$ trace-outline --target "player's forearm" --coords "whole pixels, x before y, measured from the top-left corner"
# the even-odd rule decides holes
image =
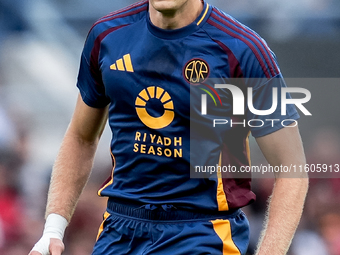
[[[87,181],[91,171],[96,148],[97,148],[97,141],[86,141],[77,136],[73,135],[72,131],[68,130],[63,141],[53,169],[51,181],[49,190],[47,207],[46,210],[46,216],[51,213],[55,213],[65,217],[69,222],[71,218],[80,195]]]
[[[276,181],[270,201],[266,218],[265,227],[263,231],[256,255],[282,255],[286,254],[288,250],[297,227],[300,220],[308,187],[308,178],[281,178],[276,180]]]
[[[264,231],[262,233],[258,247],[257,255],[285,255],[288,250],[296,229],[300,220],[308,187],[308,174],[299,172],[282,172],[277,174],[275,184],[268,208]],[[257,138],[257,141],[263,153],[270,164],[274,166],[278,166],[305,165],[305,157],[302,142],[298,131],[298,127],[287,127],[263,137]]]

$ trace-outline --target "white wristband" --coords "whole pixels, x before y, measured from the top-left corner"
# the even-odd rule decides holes
[[[46,235],[50,237],[51,238],[56,238],[61,240],[63,239],[65,230],[68,224],[67,220],[62,216],[57,214],[51,214],[47,217],[44,230],[43,235]]]
[[[65,230],[68,224],[67,220],[63,217],[57,214],[49,214],[47,218],[45,224],[43,235],[40,240],[36,243],[32,250],[33,251],[37,251],[41,253],[43,255],[48,255],[50,254],[49,250],[50,238],[54,238],[62,240],[63,239]]]

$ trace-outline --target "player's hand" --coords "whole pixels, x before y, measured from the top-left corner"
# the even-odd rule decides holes
[[[64,246],[63,242],[59,239],[55,238],[49,238],[49,240],[43,237],[42,237],[33,248],[29,255],[61,255],[64,250]]]
[[[61,255],[64,250],[64,245],[62,241],[63,239],[65,230],[68,224],[67,220],[63,216],[53,213],[47,216],[42,237],[40,239],[34,246],[29,254],[30,255]]]

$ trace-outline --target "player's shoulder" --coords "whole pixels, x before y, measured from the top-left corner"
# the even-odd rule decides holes
[[[222,36],[229,38],[233,38],[241,40],[244,39],[251,41],[256,40],[263,40],[263,38],[253,30],[235,18],[231,15],[214,6],[211,7],[211,12],[208,19],[206,23],[207,23],[206,30],[211,33],[218,34],[218,33]]]
[[[113,30],[121,28],[132,24],[142,19],[146,15],[148,8],[148,0],[142,0],[126,7],[110,13],[107,15],[100,18],[94,23],[90,29],[89,34],[93,34],[97,36],[102,33],[108,30]]]
[[[239,21],[229,14],[226,13],[218,8],[213,6],[209,17],[205,26],[205,30],[213,40],[229,50],[238,60],[245,59],[249,62],[257,63],[257,64],[264,73],[267,78],[275,77],[280,72],[276,62],[276,58],[274,54],[268,46],[265,40],[257,33],[255,31]],[[259,74],[255,75],[259,77]]]

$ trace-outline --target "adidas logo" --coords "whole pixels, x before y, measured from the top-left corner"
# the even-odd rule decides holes
[[[112,64],[110,67],[111,70],[117,70],[121,71],[134,72],[131,60],[131,58],[130,54],[127,54],[123,56],[124,57],[119,59],[115,62],[117,63]]]

